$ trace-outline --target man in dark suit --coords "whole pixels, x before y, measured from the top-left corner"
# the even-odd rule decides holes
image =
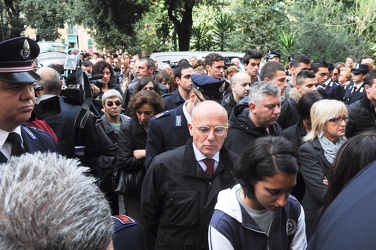
[[[207,235],[210,219],[213,213],[219,191],[233,186],[235,182],[232,172],[237,155],[223,147],[224,140],[227,135],[228,121],[226,110],[219,104],[213,101],[205,101],[197,105],[192,112],[192,120],[188,123],[190,135],[194,138],[188,140],[184,146],[175,149],[156,156],[147,172],[144,180],[141,194],[142,214],[148,231],[155,239],[155,249],[208,249],[208,239]]]
[[[190,136],[187,123],[191,120],[191,113],[194,107],[199,103],[205,100],[214,100],[221,101],[225,92],[229,85],[225,80],[218,80],[212,77],[205,75],[192,75],[192,89],[189,94],[189,99],[185,103],[174,109],[166,111],[149,120],[147,141],[146,144],[146,151],[145,166],[148,168],[154,157],[163,152],[185,145]]]
[[[349,105],[361,99],[366,95],[366,90],[365,92],[364,85],[365,85],[364,80],[366,76],[369,71],[369,69],[368,65],[364,64],[356,64],[352,70],[351,69],[352,77],[352,81],[346,87],[343,102],[347,105]]]
[[[32,62],[39,54],[39,47],[37,43],[32,40],[25,37],[19,37],[0,42],[0,141],[0,163],[7,162],[10,156],[18,156],[26,152],[33,153],[39,151],[44,152],[48,151],[59,152],[55,141],[48,133],[31,127],[24,124],[30,117],[34,108],[35,98],[34,90],[32,84],[39,80],[39,76],[33,71]]]

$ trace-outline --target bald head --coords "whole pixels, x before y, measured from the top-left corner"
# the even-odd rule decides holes
[[[235,101],[238,102],[238,101],[246,96],[248,96],[250,88],[251,83],[251,79],[249,75],[247,73],[243,72],[239,72],[235,74],[234,74],[231,79],[231,84],[233,96]]]
[[[42,86],[44,88],[38,95],[48,94],[59,95],[61,90],[60,76],[58,72],[54,69],[49,67],[43,67],[39,69],[35,72],[41,77],[41,80],[35,84]]]
[[[214,117],[226,116],[226,120],[227,118],[227,113],[225,109],[217,102],[211,100],[207,100],[196,105],[193,110],[191,116],[192,114],[192,121],[199,120],[203,117],[211,116]]]
[[[196,105],[192,112],[192,122],[188,124],[189,129],[192,136],[194,144],[199,151],[207,158],[212,158],[221,148],[227,135],[228,127],[228,118],[226,110],[219,104],[217,102],[208,100]]]

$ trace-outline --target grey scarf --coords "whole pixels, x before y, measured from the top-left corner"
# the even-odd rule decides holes
[[[346,142],[346,138],[344,137],[340,137],[338,141],[335,144],[329,140],[324,136],[320,137],[322,138],[318,138],[321,145],[324,151],[324,154],[326,158],[330,164],[333,164],[334,161],[338,151],[342,145]]]

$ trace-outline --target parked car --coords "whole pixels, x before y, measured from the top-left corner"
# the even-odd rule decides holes
[[[231,59],[236,57],[240,59],[241,63],[240,67],[244,67],[243,66],[242,64],[245,53],[233,52],[210,51],[209,51],[180,51],[176,52],[159,52],[153,53],[149,56],[155,58],[158,60],[158,66],[161,70],[165,64],[173,65],[176,64],[179,60],[184,58],[185,59],[189,60],[190,56],[194,56],[198,59],[202,59],[203,60],[206,55],[213,52],[221,54],[225,59],[226,62],[231,62]]]
[[[46,41],[44,42],[38,42],[38,44],[40,48],[40,53],[36,61],[38,68],[40,67],[47,66],[51,64],[56,63],[64,65],[65,60],[67,55],[68,47],[70,47],[66,44],[57,42],[50,41]]]

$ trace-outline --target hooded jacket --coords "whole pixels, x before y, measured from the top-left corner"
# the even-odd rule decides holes
[[[263,136],[272,135],[279,136],[277,135],[282,135],[282,129],[277,123],[269,126],[269,133],[265,128],[261,127],[257,127],[249,117],[249,108],[244,108],[241,112],[238,106],[236,106],[231,114],[229,121],[230,127],[226,138],[225,143],[226,148],[232,150],[240,155],[248,144],[253,142],[256,139]]]
[[[305,233],[304,212],[300,204],[294,197],[290,195],[286,206],[276,211],[271,226],[269,234],[265,233],[255,222],[253,219],[239,203],[237,197],[237,193],[241,188],[240,183],[231,189],[227,189],[220,192],[218,196],[218,201],[215,207],[215,211],[210,222],[208,240],[209,238],[209,249],[215,250],[219,249],[228,250],[235,249],[239,250],[254,249],[306,249],[307,243]]]

